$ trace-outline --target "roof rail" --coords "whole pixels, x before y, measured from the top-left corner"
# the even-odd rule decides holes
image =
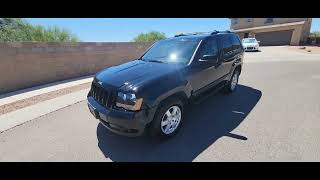
[[[174,35],[174,37],[186,36],[186,34],[182,33]]]
[[[195,35],[207,33],[209,32],[194,32],[192,33],[184,33],[176,34],[174,37],[186,36],[191,35]]]
[[[174,36],[175,37],[185,36],[192,35],[207,34],[213,35],[219,33],[232,33],[232,32],[228,30],[224,31],[220,31],[214,30],[215,31],[205,32],[200,32],[186,33],[181,33]]]
[[[219,33],[219,31],[215,30],[210,33],[211,35]]]
[[[227,31],[220,31],[220,33],[233,33],[229,30],[225,30]]]

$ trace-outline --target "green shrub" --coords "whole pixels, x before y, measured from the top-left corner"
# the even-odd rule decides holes
[[[141,33],[132,40],[135,42],[153,42],[166,38],[166,35],[163,33],[156,31],[150,31],[152,32],[145,33]]]
[[[0,42],[78,42],[79,40],[76,36],[69,31],[65,29],[61,29],[57,26],[46,28],[42,26],[35,26],[20,18],[1,18],[0,21]]]
[[[320,31],[315,31],[310,33],[310,37],[320,37]]]

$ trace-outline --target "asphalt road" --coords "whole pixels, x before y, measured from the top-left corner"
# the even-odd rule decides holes
[[[129,138],[116,135],[108,131],[91,116],[84,101],[51,113],[0,134],[0,161],[320,161],[320,153],[320,56],[293,52],[281,47],[262,48],[261,52],[246,53],[245,62],[237,91],[233,94],[227,96],[220,93],[207,98],[199,104],[193,106],[187,114],[183,127],[177,136],[166,141],[161,141],[147,137]]]

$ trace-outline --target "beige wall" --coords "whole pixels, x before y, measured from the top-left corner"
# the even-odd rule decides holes
[[[300,40],[301,38],[302,26],[300,25],[294,25],[296,26],[284,27],[280,27],[264,29],[255,30],[251,32],[252,36],[250,37],[255,37],[255,34],[263,32],[269,32],[278,31],[289,30],[293,30],[292,36],[291,40],[290,45],[299,45]],[[239,33],[240,38],[243,38],[244,34],[245,33]]]
[[[127,62],[127,61],[138,57],[152,44],[148,43],[68,43],[0,43],[0,94],[7,92],[52,82],[86,75],[93,74],[106,67]]]
[[[238,20],[238,24],[234,24],[234,19],[236,18],[232,18],[231,21],[231,27],[229,27],[233,30],[241,29],[245,28],[249,28],[254,27],[271,25],[289,23],[303,21],[305,21],[310,22],[310,26],[311,24],[311,19],[313,18],[273,18],[273,23],[269,23],[265,24],[265,20],[268,18],[249,18],[253,20],[251,21],[253,22],[247,22],[247,20],[248,18],[237,18]]]
[[[309,36],[311,28],[312,20],[312,18],[305,18],[307,19],[306,22],[303,27],[302,32],[301,38],[303,38],[300,40],[306,41]]]
[[[231,29],[234,30],[263,26],[279,24],[290,23],[294,22],[305,21],[306,22],[302,25],[298,25],[292,26],[280,27],[266,28],[258,30],[253,30],[252,33],[267,32],[273,31],[288,30],[292,29],[293,31],[292,37],[290,45],[299,45],[299,43],[303,41],[304,42],[306,41],[308,36],[309,36],[312,20],[312,18],[273,18],[273,23],[269,23],[265,24],[265,22],[266,18],[251,18],[252,20],[251,21],[253,22],[247,22],[247,18],[237,18],[238,20],[238,24],[234,24],[234,18],[232,18],[231,21]],[[239,33],[239,37],[243,37],[243,33]]]

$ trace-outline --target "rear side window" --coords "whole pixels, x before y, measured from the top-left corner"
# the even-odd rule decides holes
[[[227,53],[233,50],[233,45],[232,40],[229,35],[224,35],[222,41],[223,39],[223,49],[224,53]]]
[[[241,49],[241,43],[238,37],[236,36],[238,35],[231,35],[232,45],[233,43],[233,49],[236,50]]]

